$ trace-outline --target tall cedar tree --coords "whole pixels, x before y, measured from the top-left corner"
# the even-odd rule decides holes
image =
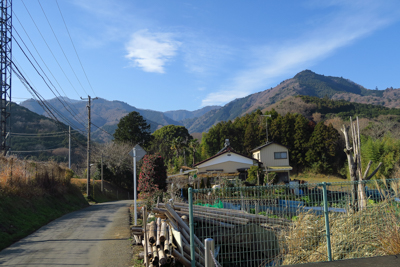
[[[138,191],[145,192],[152,192],[157,191],[157,189],[163,190],[166,188],[167,170],[166,166],[164,165],[164,161],[160,154],[156,153],[151,155],[145,155],[143,159],[143,163],[141,169],[141,171],[138,182]]]
[[[119,124],[118,122],[117,128],[113,136],[116,141],[126,142],[130,142],[132,144],[140,144],[146,147],[148,145],[152,138],[150,130],[150,126],[142,116],[138,112],[134,111],[124,117],[120,119]]]

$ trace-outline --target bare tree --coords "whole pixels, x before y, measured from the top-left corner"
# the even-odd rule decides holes
[[[368,175],[370,168],[372,164],[372,161],[369,162],[365,171],[362,175],[361,154],[361,149],[360,132],[358,118],[357,116],[357,121],[353,123],[350,116],[350,127],[352,138],[352,146],[350,145],[349,134],[349,127],[344,125],[342,127],[341,131],[343,132],[345,140],[345,152],[347,156],[349,170],[351,181],[355,182],[352,188],[352,197],[351,208],[355,211],[361,210],[365,208],[367,203],[367,200],[365,192],[365,184],[361,181],[366,181],[372,178],[376,173],[379,169],[382,163],[379,163],[376,169],[369,175]]]

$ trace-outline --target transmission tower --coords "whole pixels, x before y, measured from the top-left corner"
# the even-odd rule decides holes
[[[1,47],[0,52],[1,88],[0,113],[0,149],[3,154],[6,155],[10,148],[10,142],[11,124],[10,120],[11,108],[11,62],[12,58],[11,54],[12,48],[12,0],[1,0],[1,4],[0,31],[0,45]]]

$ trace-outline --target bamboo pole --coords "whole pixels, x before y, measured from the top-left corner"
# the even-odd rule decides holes
[[[166,264],[167,261],[164,250],[164,248],[161,244],[160,248],[158,248],[159,262],[162,265]]]
[[[189,219],[187,215],[183,215],[182,217],[181,215],[181,219],[189,226]]]
[[[186,259],[190,259],[190,254],[189,254],[184,251],[184,256]],[[195,265],[197,267],[204,267],[204,265],[202,265],[198,262],[196,260]]]
[[[149,235],[147,232],[146,236],[147,234],[146,243],[147,251],[147,255],[149,259],[152,259],[153,257],[152,247],[149,241]]]
[[[251,214],[246,213],[243,211],[234,210],[228,209],[224,209],[208,207],[193,205],[194,211],[195,214],[198,210],[203,212],[219,214],[233,216],[242,218],[246,218],[252,221],[253,222],[257,220],[261,220],[269,223],[280,224],[286,223],[284,224],[289,224],[292,222],[286,219],[270,218],[261,215]],[[176,209],[183,210],[188,210],[189,206],[187,204],[183,203],[176,203],[174,204],[176,208]],[[160,203],[160,207],[164,207],[163,203]]]
[[[237,224],[244,225],[248,224],[249,220],[249,219],[223,215],[220,215],[209,213],[200,212],[194,211],[194,220],[201,221],[205,221],[205,219],[212,221],[216,224],[220,226],[224,226],[224,224],[221,224],[214,222],[217,221],[225,223],[228,223],[227,227],[232,227],[228,224]],[[163,214],[167,212],[165,209],[159,208],[154,208],[153,211],[159,213]],[[182,210],[177,212],[176,212],[178,216],[181,215],[186,215],[189,213],[188,210]],[[187,226],[185,222],[181,222]],[[184,226],[181,227],[185,228]]]
[[[197,211],[196,210],[193,212],[194,216],[202,216],[210,218],[212,218],[215,220],[221,221],[223,222],[241,224],[247,224],[249,221],[249,219],[245,218],[236,217],[233,215],[228,215],[216,214],[207,212]],[[178,214],[183,212],[186,213],[186,212],[189,213],[189,210],[187,209],[181,209],[181,211],[176,213],[178,213]]]
[[[182,263],[185,267],[191,267],[191,264],[189,260],[188,260],[181,254],[176,250],[173,250],[172,254],[175,258],[177,260]]]
[[[157,248],[160,248],[161,243],[160,239],[161,225],[161,218],[157,218],[157,224],[156,222],[157,230],[157,235],[156,244]]]
[[[153,262],[156,261],[158,262],[159,258],[158,254],[158,250],[156,246],[156,245],[153,244],[152,248],[153,256]]]
[[[167,230],[166,232],[167,224],[165,220],[164,219],[161,223],[160,238],[160,242],[163,243],[164,243],[165,239],[166,241]]]
[[[156,243],[157,236],[156,229],[156,224],[153,220],[150,224],[149,229],[149,240],[152,245]]]
[[[195,252],[195,257],[197,261],[201,263],[203,265],[205,265],[205,261],[203,257],[200,254],[196,253]],[[188,244],[183,244],[183,248],[184,252],[186,252],[189,256],[190,254],[190,248]]]

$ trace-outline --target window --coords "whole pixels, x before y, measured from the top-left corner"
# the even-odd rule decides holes
[[[274,152],[274,159],[287,159],[287,152]]]

